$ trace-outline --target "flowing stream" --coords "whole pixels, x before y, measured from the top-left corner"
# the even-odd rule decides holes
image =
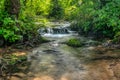
[[[19,79],[19,78],[12,77],[11,80],[120,80],[120,60],[119,58],[120,54],[120,50],[116,50],[110,49],[105,48],[99,45],[96,45],[96,42],[88,38],[78,36],[77,33],[74,32],[69,29],[69,23],[65,24],[63,24],[53,28],[44,28],[39,30],[40,34],[45,37],[51,40],[51,42],[46,43],[42,44],[38,47],[32,50],[32,51],[28,56],[28,61],[32,62],[31,63],[28,73],[24,74],[25,75],[19,74],[23,77]],[[70,47],[63,43],[70,38],[78,38],[84,41],[85,41],[85,45],[82,47],[78,48]]]

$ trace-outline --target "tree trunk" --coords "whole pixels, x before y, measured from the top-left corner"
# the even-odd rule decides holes
[[[20,0],[5,0],[5,10],[8,14],[13,15],[14,15],[17,19],[20,11]]]

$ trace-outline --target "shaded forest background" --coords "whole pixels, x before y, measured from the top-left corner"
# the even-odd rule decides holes
[[[93,36],[98,39],[99,38],[103,39],[104,38],[112,39],[113,42],[118,43],[120,42],[120,0],[0,0],[0,39],[3,40],[4,40],[9,43],[13,43],[20,40],[24,41],[33,39],[38,33],[37,34],[37,29],[41,27],[45,27],[46,23],[46,22],[58,20],[68,21],[72,23],[71,28],[78,31],[80,34],[89,35]],[[42,22],[43,24],[36,26],[35,22]]]

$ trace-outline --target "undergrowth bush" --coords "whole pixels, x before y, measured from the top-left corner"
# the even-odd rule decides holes
[[[114,37],[113,42],[118,43],[120,43],[120,32],[116,33],[116,35]]]
[[[72,38],[67,41],[66,42],[67,45],[74,47],[81,47],[82,45],[81,41],[75,38]]]
[[[9,54],[5,54],[7,55],[3,54],[5,55],[1,57],[3,58],[0,58],[0,75],[1,73],[0,77],[1,75],[0,79],[5,80],[9,80],[7,78],[12,76],[14,73],[23,71],[27,71],[27,70],[29,66],[27,66],[31,63],[27,61],[27,56],[18,56],[11,54],[13,55]],[[22,67],[28,67],[24,69]]]

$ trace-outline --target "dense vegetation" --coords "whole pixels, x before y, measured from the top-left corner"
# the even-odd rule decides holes
[[[94,34],[93,35],[99,38],[101,37],[101,38],[105,37],[104,38],[108,37],[106,38],[117,38],[115,37],[116,33],[118,36],[119,30],[119,25],[120,27],[119,23],[120,19],[119,21],[119,8],[120,10],[119,6],[120,2],[119,0],[107,0],[109,1],[101,0],[100,1],[98,0],[99,1],[93,0],[88,0],[86,1],[84,0],[81,4],[79,8],[78,7],[76,11],[79,11],[76,14],[74,21],[75,20],[73,27],[76,26],[77,26],[77,29],[78,27],[80,32],[80,30],[83,31],[86,35],[90,34]]]
[[[120,9],[119,4],[120,6],[120,0],[77,0],[0,0],[0,37],[1,39],[5,39],[6,42],[15,42],[19,40],[24,40],[22,41],[33,39],[31,38],[37,34],[36,32],[38,28],[38,27],[35,26],[35,21],[39,21],[43,22],[48,21],[52,19],[63,20],[67,20],[72,22],[71,28],[78,30],[78,32],[83,33],[86,35],[91,35],[97,38],[108,38],[112,39],[116,42],[119,42],[120,37]]]

